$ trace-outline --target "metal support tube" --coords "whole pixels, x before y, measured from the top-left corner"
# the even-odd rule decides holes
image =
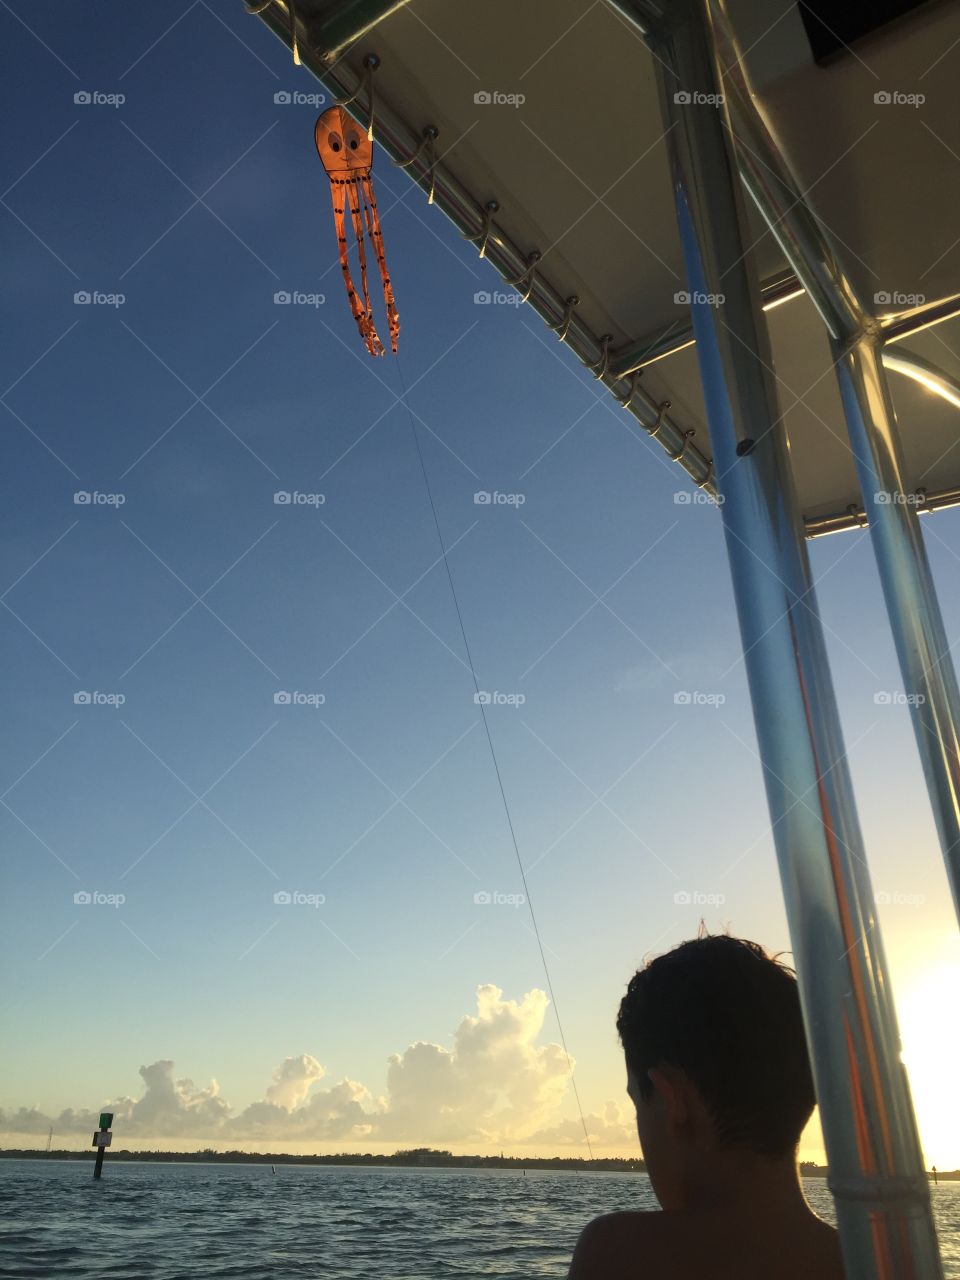
[[[866,528],[868,524],[867,514],[863,507],[853,503],[845,512],[806,518],[804,523],[807,539],[813,539],[858,528]],[[926,515],[938,510],[960,506],[960,489],[955,487],[945,490],[918,494],[917,515]],[[922,495],[922,504],[918,501]]]
[[[953,295],[932,303],[927,303],[922,306],[900,314],[891,319],[881,322],[881,330],[885,343],[892,343],[928,328],[960,316],[960,295]]]
[[[960,722],[960,697],[948,642],[917,515],[915,498],[906,485],[900,440],[877,339],[864,336],[848,344],[832,343],[848,429],[901,668],[910,703],[913,722],[957,910],[960,914],[960,744],[957,727]]]
[[[692,346],[695,340],[691,321],[685,320],[672,325],[657,333],[635,340],[613,352],[610,363],[611,372],[624,376]],[[913,334],[960,316],[960,297],[952,297],[881,323],[880,329],[885,345],[896,343]],[[762,307],[765,312],[805,294],[806,290],[791,269],[761,282]],[[884,366],[906,373],[905,361],[898,365],[884,353]],[[909,361],[919,361],[920,357],[910,356]],[[942,377],[942,370],[936,373]]]
[[[885,369],[903,375],[920,384],[927,390],[939,396],[956,408],[960,410],[960,383],[943,369],[932,362],[902,347],[892,347],[885,345],[880,348],[880,358]]]
[[[756,273],[747,245],[745,210],[706,17],[706,0],[674,0],[669,23],[652,38],[700,369],[708,410],[724,527],[770,811],[817,1088],[848,1280],[927,1280],[941,1275],[927,1186],[900,1048],[890,986],[866,863],[772,373]]]
[[[914,313],[899,326],[880,326],[849,282],[838,253],[806,204],[774,137],[760,113],[747,74],[746,65],[723,0],[705,0],[715,39],[715,55],[732,115],[731,129],[744,183],[828,326],[837,366],[848,431],[861,482],[862,494],[925,776],[957,909],[960,913],[960,763],[960,696],[915,507],[904,484],[901,444],[883,370],[879,365],[873,343],[898,338],[950,315],[957,299],[945,299],[933,307]],[[899,495],[889,502],[872,501],[876,493]]]
[[[318,54],[326,61],[334,61],[349,45],[369,32],[379,23],[406,5],[410,0],[344,0],[317,24],[310,27],[310,38]]]

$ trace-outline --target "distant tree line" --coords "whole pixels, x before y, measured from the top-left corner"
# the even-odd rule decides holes
[[[808,1161],[800,1161],[799,1168],[801,1177],[827,1177],[829,1167]],[[936,1175],[937,1179],[951,1181],[960,1179],[960,1170],[955,1170],[951,1172],[937,1170]],[[934,1171],[932,1170],[927,1173],[930,1180],[934,1180]]]
[[[312,1154],[266,1153],[206,1148],[194,1152],[138,1151],[110,1148],[108,1161],[193,1163],[430,1167],[572,1170],[639,1173],[645,1172],[644,1160],[618,1158],[586,1159],[579,1157],[540,1157],[492,1155],[455,1155],[448,1151],[429,1148],[402,1149],[390,1154],[358,1153]],[[0,1149],[0,1158],[71,1160],[89,1160],[96,1157],[93,1149],[46,1151],[31,1149]],[[802,1177],[827,1177],[828,1167],[808,1161],[800,1161],[799,1168]],[[940,1181],[960,1181],[960,1170],[936,1172]]]
[[[620,1172],[644,1172],[645,1166],[643,1160],[618,1158],[586,1159],[578,1157],[517,1157],[513,1156],[455,1155],[448,1151],[423,1148],[399,1150],[392,1154],[350,1153],[299,1155],[284,1153],[247,1152],[236,1150],[223,1151],[207,1148],[195,1152],[135,1151],[111,1148],[107,1157],[110,1162],[127,1161],[263,1164],[435,1167],[530,1169],[565,1169]],[[0,1149],[0,1158],[88,1160],[95,1157],[93,1149],[43,1151],[35,1149]]]

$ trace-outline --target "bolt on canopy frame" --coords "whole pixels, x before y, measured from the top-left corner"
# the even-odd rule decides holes
[[[884,298],[865,299],[862,270],[839,248],[794,170],[761,108],[729,10],[766,17],[760,0],[611,0],[596,8],[639,34],[652,55],[638,73],[636,49],[605,46],[611,67],[571,60],[582,79],[640,95],[619,101],[616,135],[638,147],[650,134],[655,89],[665,130],[647,148],[659,157],[663,190],[626,184],[617,221],[637,227],[662,266],[683,265],[690,306],[689,329],[663,306],[664,279],[642,293],[631,271],[593,255],[564,220],[549,223],[558,190],[572,203],[570,180],[552,191],[520,146],[505,150],[493,116],[467,141],[462,70],[430,62],[458,22],[468,32],[471,53],[489,74],[501,67],[522,26],[556,24],[538,43],[553,48],[588,15],[574,0],[554,0],[531,16],[502,0],[451,12],[440,0],[404,5],[386,0],[294,0],[302,61],[339,97],[357,95],[369,39],[352,49],[353,38],[373,32],[379,56],[375,131],[380,142],[509,281],[699,485],[719,494],[771,818],[815,1075],[847,1274],[850,1280],[936,1280],[942,1273],[890,986],[805,544],[810,534],[869,524],[948,873],[960,906],[960,698],[917,517],[915,476],[924,462],[937,477],[927,510],[960,497],[960,475],[916,456],[920,444],[935,454],[959,422],[931,417],[929,400],[907,399],[910,459],[900,438],[883,364],[906,373],[950,399],[957,385],[922,352],[884,361],[884,345],[958,315],[960,298],[954,291],[880,313]],[[813,483],[803,453],[823,449],[779,407],[770,336],[780,370],[800,346],[820,345],[838,386],[813,414],[823,425],[843,407],[854,467]],[[682,347],[693,347],[699,367],[710,445],[668,415],[693,374]],[[558,146],[580,158],[569,90],[552,135],[543,114],[527,130],[572,173]],[[947,47],[960,22],[941,10],[912,41]],[[257,2],[261,18],[289,42],[290,1]],[[420,139],[437,126],[452,155],[432,159]],[[540,234],[554,235],[547,255],[520,247]],[[631,166],[591,204],[607,206]],[[601,171],[606,158],[600,140],[588,157]],[[680,418],[702,422],[695,406],[681,404]],[[426,37],[402,13],[415,8]],[[763,314],[804,291],[806,300]],[[349,108],[364,119],[363,93]],[[813,332],[811,303],[825,330]],[[845,92],[842,69],[829,83]],[[674,381],[662,373],[670,354]],[[931,277],[942,290],[944,269]]]

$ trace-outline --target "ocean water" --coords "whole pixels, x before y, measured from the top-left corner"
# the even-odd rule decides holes
[[[619,1209],[656,1207],[645,1175],[565,1172],[330,1167],[256,1165],[108,1163],[101,1181],[93,1181],[91,1164],[76,1161],[0,1160],[0,1273],[1,1277],[94,1280],[221,1280],[284,1280],[288,1277],[328,1277],[346,1280],[427,1280],[433,1277],[494,1277],[505,1280],[566,1276],[578,1229],[593,1215]],[[933,1189],[947,1276],[960,1278],[960,1181]],[[805,1183],[809,1200],[824,1217],[833,1218],[830,1197],[821,1179]]]

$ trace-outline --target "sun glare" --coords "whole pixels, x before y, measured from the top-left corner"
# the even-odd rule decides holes
[[[960,988],[960,961],[939,965],[918,976],[906,986],[898,1002],[904,1061],[908,1070],[926,1164],[950,1171],[960,1167],[960,1108],[957,1097],[957,1068],[960,1061],[960,1020],[957,1016],[957,993]]]

